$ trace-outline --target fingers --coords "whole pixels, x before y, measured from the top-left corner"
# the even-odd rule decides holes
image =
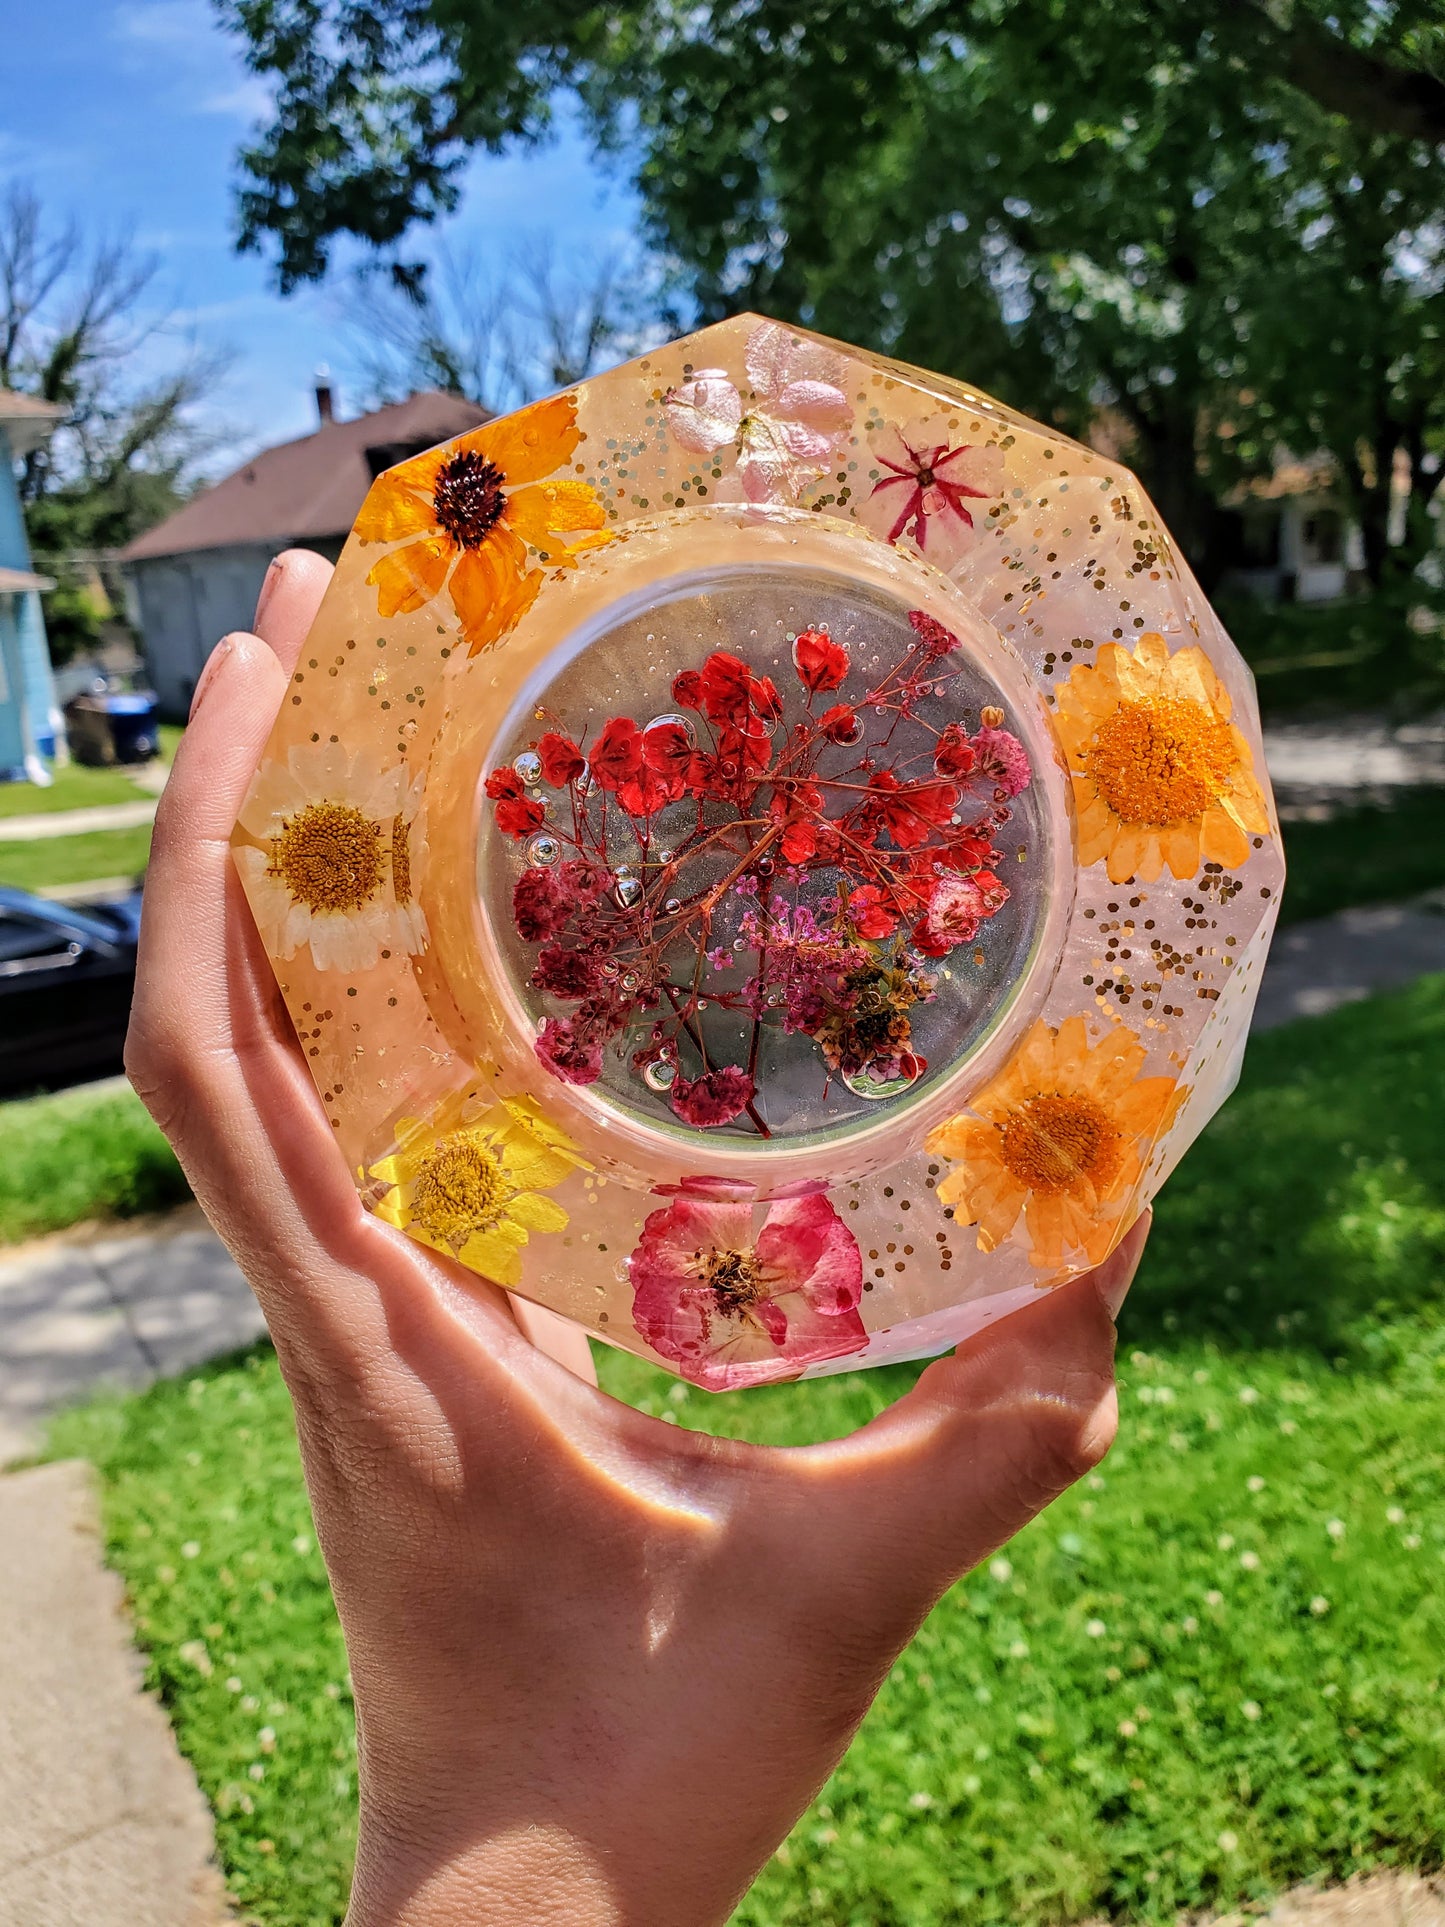
[[[331,565],[309,552],[291,551],[273,561],[258,600],[255,635],[236,633],[218,644],[196,688],[191,720],[157,816],[126,1061],[131,1080],[174,1145],[201,1202],[246,1269],[279,1344],[320,1361],[338,1357],[337,1337],[374,1348],[385,1315],[374,1293],[357,1291],[357,1270],[386,1274],[393,1290],[425,1291],[432,1266],[410,1242],[402,1247],[363,1213],[302,1056],[231,860],[230,835],[332,573]],[[592,1384],[596,1381],[585,1336],[567,1322],[530,1306],[517,1321],[537,1348]],[[330,1256],[353,1275],[343,1305]]]
[[[908,1396],[851,1438],[820,1451],[816,1466],[851,1569],[892,1576],[902,1610],[908,1587],[896,1588],[897,1576],[909,1575],[926,1609],[948,1584],[1004,1543],[1106,1454],[1118,1424],[1114,1381],[1115,1315],[1137,1268],[1150,1227],[1146,1213],[1106,1263],[1006,1318],[928,1367]]]
[[[144,1054],[164,1049],[223,1049],[234,1040],[225,988],[233,934],[228,921],[229,836],[284,694],[288,675],[314,618],[332,569],[319,557],[291,551],[271,565],[257,610],[268,632],[264,639],[239,632],[219,642],[197,686],[190,721],[158,810],[146,883],[135,1006],[140,1023],[136,1041]]]
[[[174,1144],[201,1202],[224,1231],[231,1216],[254,1237],[260,1232],[258,1201],[267,1200],[276,1214],[289,1186],[311,1194],[311,1203],[356,1215],[356,1199],[293,1041],[271,970],[263,955],[230,858],[229,836],[287,687],[288,671],[303,643],[332,570],[320,557],[294,553],[278,558],[267,579],[258,616],[269,639],[240,633],[223,639],[206,668],[157,818],[146,892],[127,1057],[131,1080]]]

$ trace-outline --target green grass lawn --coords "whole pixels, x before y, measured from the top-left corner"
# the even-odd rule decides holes
[[[77,835],[16,842],[0,841],[0,884],[32,891],[59,885],[139,875],[144,871],[149,855],[151,827],[147,824],[127,829],[89,832]]]
[[[1284,842],[1289,871],[1281,907],[1281,922],[1290,923],[1326,916],[1348,905],[1397,900],[1445,885],[1445,786],[1407,791],[1392,809],[1365,807],[1343,812],[1327,822],[1301,822],[1284,825]]]
[[[853,1750],[738,1913],[743,1927],[1033,1927],[1100,1916],[1163,1924],[1181,1910],[1247,1903],[1305,1876],[1336,1880],[1373,1865],[1438,1865],[1445,1842],[1445,1467],[1440,1416],[1445,1385],[1445,978],[1255,1039],[1241,1089],[1166,1190],[1145,1269],[1122,1319],[1122,1440],[1102,1469],[941,1604],[887,1683]],[[150,1671],[216,1812],[220,1852],[241,1908],[271,1927],[317,1927],[343,1917],[350,1852],[356,1753],[344,1658],[300,1479],[286,1393],[265,1350],[59,1421],[51,1449],[92,1457],[102,1472],[108,1553],[127,1581]],[[856,1425],[909,1380],[907,1367],[714,1400],[610,1353],[602,1368],[609,1389],[674,1421],[780,1443],[834,1434]]]
[[[1367,597],[1323,605],[1268,603],[1247,596],[1217,599],[1218,611],[1229,633],[1254,671],[1261,708],[1267,721],[1386,708],[1402,718],[1445,704],[1445,653],[1438,638],[1413,635],[1400,607],[1380,598]]]
[[[130,1088],[105,1085],[0,1105],[0,1247],[87,1220],[129,1216],[184,1201],[190,1193],[174,1155]]]
[[[145,800],[148,793],[137,786],[122,768],[91,768],[72,763],[55,771],[55,780],[48,789],[25,782],[0,783],[0,819]]]

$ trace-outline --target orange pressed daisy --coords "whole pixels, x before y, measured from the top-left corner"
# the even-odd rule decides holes
[[[1110,881],[1156,881],[1166,865],[1178,879],[1193,878],[1205,860],[1236,868],[1250,855],[1250,837],[1269,830],[1268,814],[1248,743],[1231,720],[1232,701],[1201,649],[1191,646],[1170,654],[1162,634],[1147,633],[1132,653],[1113,642],[1101,647],[1095,664],[1078,664],[1057,694],[1056,723],[1072,778],[1083,865],[1105,860]]]
[[[506,636],[530,608],[542,586],[543,569],[528,566],[529,550],[543,564],[570,566],[580,551],[610,541],[603,505],[591,485],[575,480],[546,480],[570,459],[579,443],[575,396],[562,394],[405,463],[383,475],[372,488],[354,530],[362,542],[400,542],[370,570],[366,581],[376,587],[382,617],[418,610],[447,587],[470,653],[475,655]]]
[[[1022,1213],[1034,1266],[1054,1268],[1071,1258],[1098,1264],[1117,1241],[1151,1141],[1170,1124],[1185,1094],[1172,1076],[1138,1077],[1147,1053],[1134,1031],[1117,1025],[1091,1049],[1084,1017],[1078,1014],[1055,1029],[1039,1019],[1006,1069],[972,1099],[972,1114],[960,1114],[937,1127],[925,1140],[928,1153],[956,1161],[937,1193],[961,1222],[978,1226],[977,1248],[990,1252],[1013,1232]]]

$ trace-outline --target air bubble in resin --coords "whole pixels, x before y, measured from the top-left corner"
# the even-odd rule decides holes
[[[854,1095],[871,1102],[894,1098],[908,1091],[917,1081],[919,1073],[905,1074],[889,1079],[877,1079],[862,1073],[841,1073],[841,1080]]]
[[[529,840],[526,846],[527,861],[535,867],[550,867],[558,862],[561,855],[561,845],[557,837],[544,833],[538,833]]]
[[[514,758],[513,767],[523,783],[530,786],[539,783],[542,773],[542,765],[540,757],[536,752],[528,750],[520,753]]]

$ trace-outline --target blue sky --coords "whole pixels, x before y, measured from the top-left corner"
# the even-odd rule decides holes
[[[326,284],[283,299],[274,292],[265,261],[233,252],[234,152],[266,106],[264,89],[244,68],[234,43],[215,26],[208,0],[43,0],[6,9],[4,61],[8,81],[0,108],[0,180],[25,179],[57,217],[76,217],[93,231],[128,230],[161,260],[156,287],[175,334],[157,352],[172,353],[179,338],[230,352],[233,362],[211,405],[227,445],[209,465],[226,469],[243,451],[306,432],[313,425],[312,376],[318,362],[331,365],[344,413],[359,402],[347,393],[347,353],[336,290]],[[634,208],[629,193],[594,164],[575,130],[568,127],[548,147],[472,163],[461,208],[447,229],[457,244],[503,258],[528,240],[549,239],[562,257],[580,243],[600,251],[631,234]]]

